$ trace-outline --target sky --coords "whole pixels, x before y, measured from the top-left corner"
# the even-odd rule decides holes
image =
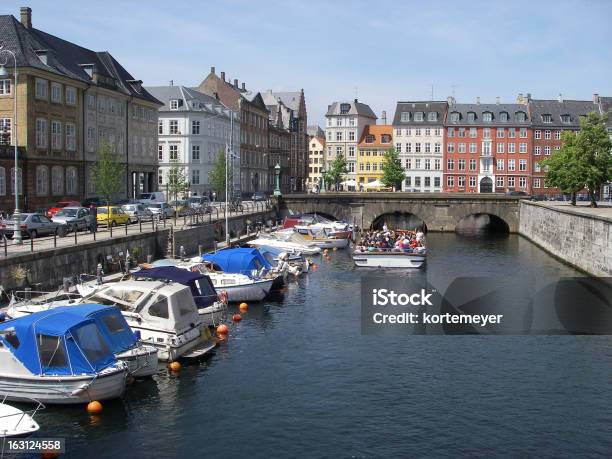
[[[309,123],[324,126],[326,107],[334,101],[358,99],[370,105],[379,118],[384,109],[391,123],[397,101],[432,100],[444,100],[453,93],[458,103],[471,103],[479,96],[482,102],[514,102],[518,93],[531,93],[533,98],[557,98],[560,93],[567,99],[592,99],[593,93],[612,95],[612,28],[608,25],[612,12],[612,1],[533,1],[435,1],[287,0],[145,1],[23,1],[2,0],[0,14],[11,14],[19,18],[20,6],[31,6],[34,27],[97,51],[109,50],[133,76],[150,86],[170,84],[197,86],[214,66],[232,80],[236,78],[250,90],[305,91]]]

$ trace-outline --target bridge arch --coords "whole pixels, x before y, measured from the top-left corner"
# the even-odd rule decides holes
[[[382,229],[384,224],[393,229],[421,229],[425,232],[427,232],[427,225],[424,219],[412,212],[408,211],[404,211],[396,210],[398,211],[386,212],[378,215],[372,220],[371,227],[373,229]]]
[[[464,216],[459,220],[455,226],[455,232],[465,235],[480,235],[488,233],[507,234],[510,232],[510,226],[504,219],[497,215],[490,213],[476,212]]]

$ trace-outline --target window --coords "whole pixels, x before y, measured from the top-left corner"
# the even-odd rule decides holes
[[[401,122],[406,122],[410,121],[410,112],[401,112]]]
[[[472,153],[477,153],[477,144],[475,143],[470,143],[469,148],[469,152]]]
[[[9,145],[11,142],[11,118],[0,118],[0,145],[4,144],[5,145]]]
[[[169,125],[169,133],[172,134],[179,134],[178,127],[178,120],[170,120]]]
[[[163,134],[163,120],[159,120],[158,123],[158,134]]]
[[[455,129],[451,127],[449,127],[447,131],[447,137],[451,138],[454,137]]]
[[[178,159],[178,145],[170,145],[169,148],[169,157],[170,161],[177,161]]]
[[[520,123],[522,123],[526,121],[526,113],[521,111],[517,112],[516,111],[515,117],[516,121]]]
[[[195,121],[194,119],[191,124],[191,134],[194,135],[199,135],[200,133],[200,121]]]
[[[421,161],[418,157],[416,160],[415,158],[415,169],[421,169]]]
[[[402,144],[400,143],[396,143],[395,146],[396,151],[399,153],[403,152],[402,151]]]
[[[415,131],[415,136],[421,136],[421,130],[420,128],[416,128]]]
[[[561,119],[562,123],[567,124],[571,123],[571,116],[567,114],[563,114],[565,115],[561,115]]]
[[[458,162],[458,170],[465,170],[465,168],[466,164],[465,159],[459,159]]]
[[[464,138],[465,136],[465,128],[459,128],[458,131],[458,137],[460,138]]]
[[[168,301],[166,297],[162,295],[160,295],[154,304],[149,307],[148,312],[149,315],[155,317],[167,319],[169,318],[169,312]]]
[[[535,162],[534,165],[534,172],[541,172],[541,167],[539,162]]]
[[[520,128],[520,138],[527,138],[527,128]]]
[[[439,128],[435,128],[434,133],[435,136],[440,136],[441,134],[441,129]]]
[[[63,369],[68,366],[68,362],[62,337],[58,336],[52,336],[37,334],[36,336],[36,340],[38,348],[38,356],[40,361],[42,373],[54,368],[61,368]]]
[[[337,131],[336,134],[336,141],[342,141],[342,131]],[[366,136],[366,142],[369,141],[367,140],[368,136]]]
[[[436,153],[440,153],[441,151],[441,144],[438,142],[437,141],[434,145],[434,152]]]
[[[551,153],[551,147],[549,146],[545,146],[544,149],[544,154],[546,155],[550,155]]]
[[[412,162],[410,158],[409,158],[405,160],[405,168],[408,170],[412,168]]]
[[[537,139],[541,139],[541,130],[535,130],[534,133],[534,138]]]
[[[508,171],[514,171],[516,170],[515,165],[515,160],[513,159],[509,159],[508,162]]]
[[[420,153],[421,151],[421,144],[422,143],[419,142],[415,143],[415,151],[416,153]]]
[[[476,185],[476,177],[472,176],[470,176],[469,179],[469,186],[471,187],[475,187]]]
[[[47,120],[40,118],[36,120],[36,148],[47,148]]]
[[[411,178],[409,175],[407,178],[406,176],[405,183],[408,188],[409,187],[411,186]]]
[[[170,100],[170,109],[173,110],[178,110],[179,106],[179,101],[175,99],[176,100]]]
[[[552,123],[552,115],[548,114],[542,114],[541,117],[543,123]]]
[[[469,133],[470,138],[476,138],[477,136],[477,128],[470,128],[470,135]]]
[[[40,196],[46,196],[48,193],[48,168],[45,166],[37,166],[36,171],[36,194]]]
[[[406,143],[406,151],[407,153],[411,153],[412,151],[412,144],[409,142],[410,143]]]
[[[51,148],[54,150],[60,150],[62,147],[62,136],[61,123],[58,121],[51,121]]]
[[[508,178],[508,187],[510,188],[514,188],[515,184],[515,177],[511,177],[513,176],[509,177]]]
[[[497,143],[496,146],[496,152],[499,154],[503,154],[504,152],[504,143]]]
[[[437,121],[438,117],[438,114],[435,112],[430,112],[429,111],[427,120],[433,122]]]
[[[483,131],[483,138],[488,139],[492,138],[491,137],[491,129],[489,128],[484,128]]]
[[[539,146],[535,146],[534,149],[534,155],[540,155],[541,153],[541,147]]]
[[[508,146],[508,153],[515,153],[515,143],[509,143]]]
[[[415,181],[415,187],[420,188],[421,186],[421,177],[414,177]]]
[[[454,187],[454,176],[447,176],[447,187],[451,188]]]
[[[430,170],[431,168],[431,160],[429,159],[425,159],[424,162],[425,170]]]
[[[484,112],[483,115],[483,122],[487,122],[488,123],[492,122],[493,117],[491,112]]]
[[[502,128],[497,128],[496,133],[497,138],[504,138],[505,134],[505,130]]]
[[[490,156],[491,154],[491,143],[489,142],[483,142],[482,147],[482,155],[486,156]]]
[[[200,162],[200,145],[192,145],[192,161],[195,162]]]
[[[6,173],[5,168],[0,166],[0,196],[5,196],[6,194]]]
[[[62,88],[61,84],[57,83],[51,83],[51,101],[55,103],[61,103],[62,99]]]
[[[96,132],[94,127],[88,127],[87,130],[87,147],[89,152],[93,152],[95,151],[96,143]]]
[[[434,186],[435,188],[439,188],[440,186],[440,177],[434,177]]]
[[[465,186],[465,176],[459,176],[458,179],[458,187],[460,188],[464,188]]]
[[[516,136],[516,132],[515,128],[508,128],[508,138],[515,138]]]
[[[349,136],[348,140],[351,141],[355,141],[355,131],[349,131],[348,134],[348,138]]]
[[[47,80],[36,78],[35,83],[35,97],[39,99],[47,99],[48,97],[48,84]]]
[[[509,114],[506,112],[501,112],[500,115],[500,121],[503,122],[508,122],[509,118]]]
[[[504,178],[503,176],[499,176],[497,177],[496,178],[496,187],[500,188],[504,186]]]
[[[431,130],[428,126],[428,128],[425,128],[425,136],[430,136],[431,134]]]
[[[340,114],[348,114],[350,110],[351,106],[351,105],[347,103],[344,103],[340,104]]]
[[[426,153],[430,153],[431,151],[431,145],[428,141],[426,144],[425,142],[425,151]]]
[[[53,195],[64,195],[64,183],[63,168],[60,166],[53,166],[51,170],[52,192]]]
[[[497,159],[496,163],[496,167],[498,171],[503,171],[504,169],[504,159]]]
[[[76,127],[74,123],[66,123],[65,129],[66,131],[66,149],[70,151],[75,151],[76,149]]]
[[[454,123],[458,123],[460,119],[460,114],[457,112],[451,112],[450,117],[450,121]]]
[[[476,118],[476,113],[474,112],[468,112],[467,114],[467,118],[468,122],[475,122]]]
[[[65,94],[66,104],[71,105],[76,105],[76,88],[69,86],[68,85],[65,89]]]
[[[536,188],[540,188],[541,186],[541,182],[540,178],[534,178],[533,181],[533,187]]]
[[[88,94],[86,99],[87,107],[88,109],[93,110],[95,109],[96,104],[96,100],[94,95],[90,94]]]
[[[455,149],[454,151],[454,143],[451,143],[447,144],[447,152],[450,153],[454,153]]]
[[[424,116],[423,112],[415,112],[414,115],[414,121],[417,122],[422,122],[424,118]]]
[[[519,159],[519,171],[526,171],[527,169],[527,161],[525,159],[521,159],[520,161]]]
[[[519,146],[519,153],[527,153],[527,143],[520,143]]]
[[[391,136],[388,134],[382,134],[381,137],[381,143],[388,144],[386,143],[391,143]]]
[[[439,159],[435,159],[434,162],[434,169],[436,170],[440,170],[441,168],[441,160]]]
[[[466,144],[462,142],[458,144],[458,152],[461,153],[465,153],[466,151]]]
[[[71,195],[77,195],[77,171],[76,167],[70,166],[66,170],[66,194]]]
[[[355,155],[355,146],[349,146],[348,149],[348,156],[350,157],[354,157]]]
[[[447,170],[454,170],[454,160],[452,159],[448,159],[447,162]]]
[[[11,93],[11,80],[9,79],[4,79],[0,80],[0,96],[5,95],[10,95]]]
[[[191,183],[195,185],[199,185],[200,183],[200,171],[195,169],[193,169],[192,172]]]
[[[561,138],[561,131],[557,130],[556,132],[555,130],[555,138],[556,140],[560,140]]]
[[[469,170],[471,171],[475,171],[476,169],[476,160],[474,159],[470,159],[469,164]]]

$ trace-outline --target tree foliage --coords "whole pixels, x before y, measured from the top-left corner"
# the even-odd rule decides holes
[[[188,189],[189,183],[183,168],[177,160],[172,160],[170,168],[166,175],[167,190],[168,196],[173,198],[173,200],[177,200],[178,194]]]
[[[382,166],[383,175],[381,181],[387,187],[395,187],[395,189],[401,188],[401,183],[405,177],[405,173],[398,154],[394,148],[391,148],[386,151],[383,159]]]
[[[560,150],[542,162],[546,170],[546,179],[547,185],[556,187],[565,193],[571,193],[573,206],[576,202],[576,193],[585,188],[589,191],[592,207],[596,207],[596,193],[602,185],[612,179],[612,142],[606,130],[607,115],[601,116],[595,113],[591,113],[580,120],[580,132],[563,132],[563,144]]]
[[[103,198],[104,202],[108,205],[121,191],[124,179],[124,173],[125,167],[119,161],[117,155],[113,154],[110,144],[104,140],[100,144],[98,151],[98,162],[93,166],[92,176],[93,182],[97,193]]]
[[[227,178],[230,184],[232,183],[232,172],[231,167],[226,171],[226,159],[225,148],[220,148],[217,158],[212,169],[210,177],[212,188],[214,189],[218,196],[224,195],[226,188],[226,174],[227,172]]]
[[[338,155],[332,162],[327,170],[322,173],[325,184],[328,190],[333,185],[333,189],[337,190],[341,181],[343,180],[344,175],[348,173],[348,167],[346,159],[343,155]]]

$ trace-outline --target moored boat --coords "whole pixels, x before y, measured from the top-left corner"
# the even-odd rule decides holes
[[[6,394],[0,402],[0,439],[20,437],[26,437],[38,431],[39,427],[38,423],[33,418],[39,410],[44,409],[44,405],[36,400],[31,400],[32,403],[37,404],[36,408],[30,410],[24,411],[16,407],[6,403]]]
[[[353,260],[356,266],[361,267],[388,268],[420,268],[426,263],[426,252],[418,253],[410,253],[391,251],[384,251],[380,250],[376,251],[356,251],[353,254]]]

